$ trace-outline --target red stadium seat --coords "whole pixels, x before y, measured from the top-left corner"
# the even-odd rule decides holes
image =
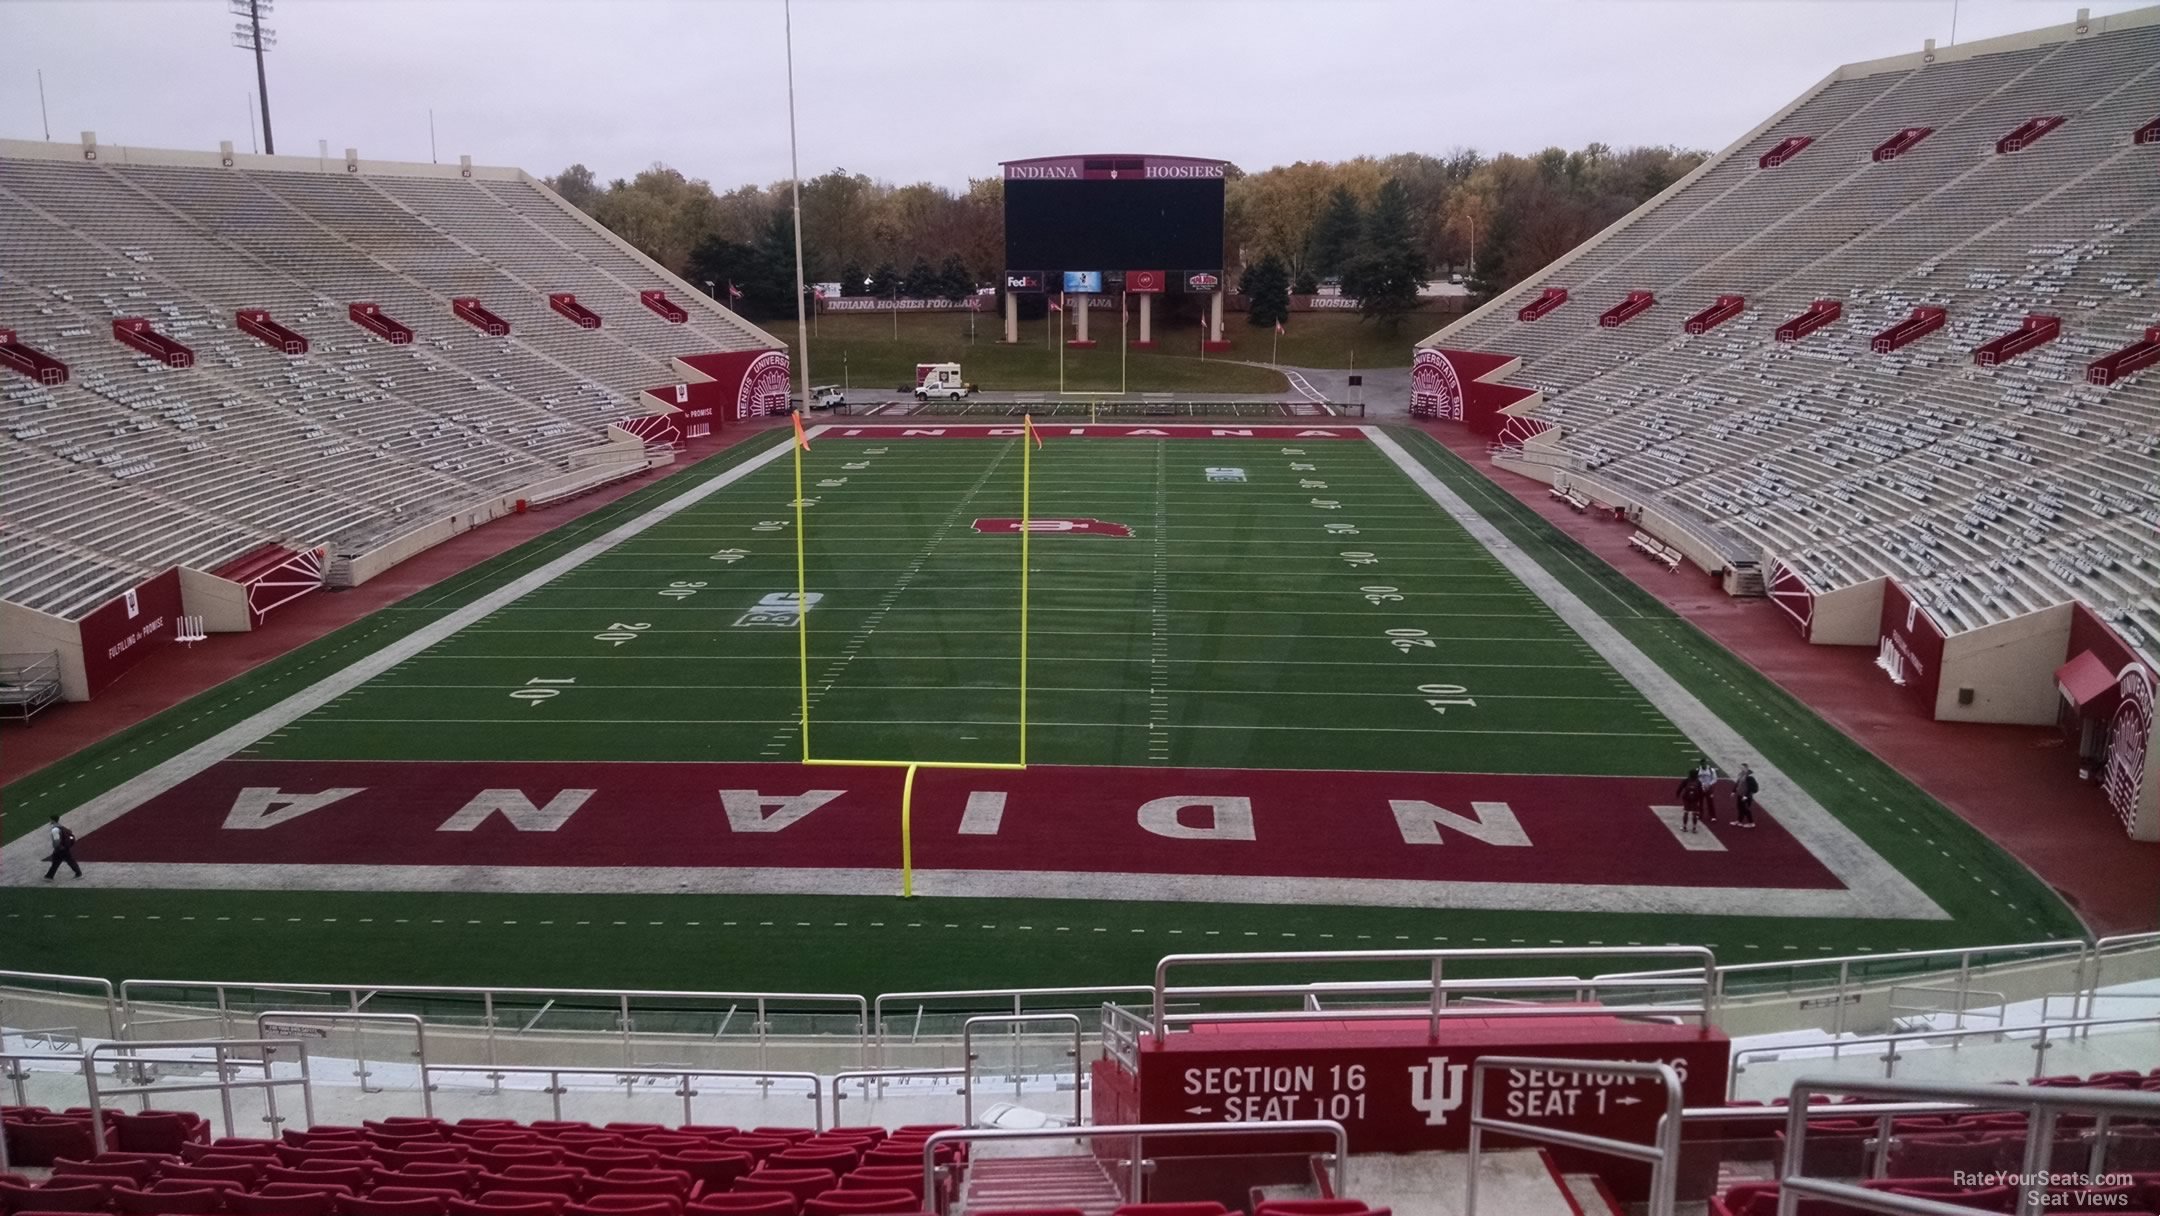
[[[797,1142],[815,1137],[818,1133],[813,1129],[794,1127],[759,1126],[748,1129],[748,1134],[788,1140],[792,1142]]]
[[[449,1216],[559,1216],[570,1200],[565,1196],[500,1191],[466,1200],[453,1201],[449,1207]]]
[[[326,1190],[296,1193],[230,1193],[227,1198],[228,1211],[235,1216],[332,1216],[337,1192]]]
[[[896,1188],[865,1190],[835,1190],[808,1200],[804,1206],[804,1216],[870,1216],[874,1214],[915,1212],[922,1207],[920,1198],[912,1191]]]
[[[752,1171],[757,1164],[748,1153],[715,1149],[679,1150],[661,1158],[661,1168],[679,1170],[691,1175],[697,1188],[705,1191],[724,1190],[736,1179]]]
[[[740,1135],[720,1140],[718,1147],[724,1150],[745,1152],[761,1163],[773,1154],[787,1149],[793,1142],[781,1138],[749,1135]]]
[[[588,1200],[596,1196],[608,1195],[665,1194],[681,1200],[689,1198],[694,1186],[693,1177],[684,1170],[656,1169],[617,1169],[587,1181],[585,1195]]]
[[[52,1172],[55,1178],[96,1178],[139,1185],[147,1184],[157,1173],[157,1163],[138,1159],[112,1160],[107,1156],[88,1161],[60,1158],[53,1163]]]
[[[672,1195],[602,1195],[582,1203],[573,1203],[565,1209],[566,1216],[682,1216],[684,1203]]]
[[[1193,1201],[1188,1202],[1138,1203],[1122,1205],[1113,1210],[1112,1216],[1225,1216],[1227,1210],[1222,1204],[1211,1201]]]
[[[207,1144],[210,1138],[208,1124],[202,1117],[191,1112],[146,1111],[138,1114],[116,1113],[111,1120],[112,1137],[118,1149],[133,1152],[178,1153],[187,1144]]]
[[[1255,1216],[1350,1216],[1367,1211],[1368,1207],[1363,1201],[1346,1198],[1331,1199],[1281,1200],[1264,1200],[1255,1208]]]
[[[566,1202],[577,1197],[581,1189],[582,1175],[563,1177],[533,1177],[487,1174],[483,1173],[474,1179],[473,1192],[475,1198],[497,1192],[510,1192],[528,1194],[559,1194]]]
[[[847,1173],[861,1163],[861,1152],[855,1148],[821,1143],[804,1143],[772,1155],[764,1163],[771,1168],[812,1168],[829,1169],[837,1175]]]
[[[595,1175],[622,1168],[643,1169],[655,1168],[659,1155],[656,1151],[596,1147],[588,1149],[566,1150],[561,1154],[561,1164],[582,1168]]]
[[[15,1119],[0,1120],[0,1136],[4,1136],[10,1164],[18,1168],[48,1168],[60,1158],[87,1159],[97,1156],[100,1150],[91,1122],[86,1118],[56,1117],[31,1122]]]
[[[338,1181],[315,1181],[303,1182],[277,1180],[262,1182],[255,1193],[274,1196],[295,1195],[325,1195],[336,1196],[354,1193],[357,1188],[347,1183]]]
[[[229,1182],[250,1190],[260,1181],[266,1169],[275,1163],[234,1159],[235,1164],[186,1164],[167,1167],[159,1173],[159,1180],[185,1180],[199,1182]]]
[[[37,1212],[103,1212],[110,1204],[110,1197],[114,1188],[110,1180],[92,1180],[78,1183],[50,1183],[40,1186],[24,1186],[12,1183],[0,1183],[0,1213]]]
[[[469,1149],[464,1145],[441,1140],[402,1140],[397,1147],[377,1145],[372,1156],[377,1162],[393,1168],[420,1161],[455,1163],[466,1159]]]
[[[226,1211],[226,1190],[214,1187],[196,1187],[187,1189],[145,1190],[118,1187],[111,1193],[115,1209],[121,1216],[208,1216]]]
[[[144,1189],[151,1193],[181,1193],[201,1189],[217,1190],[228,1196],[245,1192],[247,1188],[236,1182],[219,1180],[201,1180],[160,1178]]]
[[[502,1171],[503,1176],[515,1179],[546,1179],[579,1183],[591,1176],[590,1171],[581,1167],[557,1164],[552,1165],[526,1162],[512,1164]]]
[[[819,1168],[792,1168],[784,1169],[762,1168],[734,1181],[731,1189],[738,1191],[762,1191],[777,1190],[791,1193],[800,1203],[837,1187],[837,1175],[831,1170]]]
[[[797,1216],[801,1202],[790,1192],[766,1190],[735,1190],[701,1197],[687,1207],[685,1216]]]

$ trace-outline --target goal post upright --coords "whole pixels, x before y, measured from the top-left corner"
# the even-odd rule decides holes
[[[902,898],[913,897],[912,801],[916,776],[919,769],[1021,771],[1027,768],[1029,566],[1031,555],[1032,487],[1032,455],[1035,439],[1030,416],[1020,438],[1023,447],[1020,586],[1019,697],[1017,760],[1009,762],[917,760],[815,757],[811,752],[808,666],[806,524],[803,473],[803,443],[795,443],[794,463],[799,681],[799,720],[802,738],[802,765],[823,767],[904,768],[900,810]]]

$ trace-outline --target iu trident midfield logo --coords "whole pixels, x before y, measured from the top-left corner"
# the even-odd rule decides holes
[[[1427,1066],[1410,1068],[1413,1107],[1426,1115],[1428,1126],[1445,1126],[1449,1112],[1456,1110],[1463,1104],[1466,1065],[1450,1065],[1446,1056],[1430,1057]]]

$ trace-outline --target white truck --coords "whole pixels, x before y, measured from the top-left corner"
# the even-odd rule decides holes
[[[919,401],[938,399],[962,399],[975,392],[975,386],[963,381],[960,364],[954,362],[940,363],[918,363],[915,368],[916,378],[913,396]]]

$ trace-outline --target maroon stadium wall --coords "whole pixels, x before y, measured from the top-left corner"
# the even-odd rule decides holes
[[[176,567],[155,576],[100,606],[79,621],[87,692],[93,697],[154,651],[171,643],[182,607],[179,573]]]
[[[1933,618],[1893,579],[1885,582],[1879,630],[1881,644],[1895,651],[1902,661],[1903,690],[1921,712],[1934,718],[1943,660],[1945,635]]]

